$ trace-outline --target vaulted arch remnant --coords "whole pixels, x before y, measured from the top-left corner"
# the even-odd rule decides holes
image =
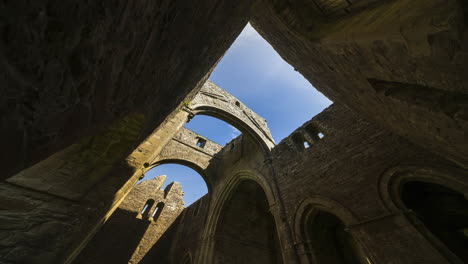
[[[199,92],[190,103],[187,110],[192,116],[197,115],[206,115],[221,119],[235,127],[243,133],[255,140],[267,154],[275,145],[275,144],[270,131],[266,123],[266,120],[241,103],[237,98],[220,88],[210,81],[207,81]]]

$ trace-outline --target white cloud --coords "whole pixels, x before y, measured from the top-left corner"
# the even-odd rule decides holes
[[[239,136],[241,133],[239,130],[232,126],[230,126],[231,128],[231,140]]]

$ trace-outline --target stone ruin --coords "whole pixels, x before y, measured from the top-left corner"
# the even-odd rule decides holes
[[[182,188],[178,182],[173,182],[167,185],[165,189],[161,189],[166,179],[166,175],[161,175],[149,180],[142,181],[135,186],[124,199],[119,206],[74,262],[75,263],[121,263],[126,260],[130,263],[139,263],[146,254],[184,209],[183,193]]]
[[[108,258],[115,262],[206,264],[215,263],[467,263],[468,125],[468,3],[463,0],[303,0],[94,1],[44,1],[1,1],[0,87],[0,144],[2,148],[0,194],[0,263],[93,263]],[[264,120],[239,101],[208,80],[209,74],[248,21],[282,57],[334,103],[276,145]],[[187,208],[168,196],[172,194],[180,198],[180,188],[175,184],[165,193],[157,180],[135,185],[148,170],[164,163],[178,163],[194,169],[205,179],[209,193]],[[243,133],[223,148],[182,126],[195,115],[208,115],[225,120]],[[163,215],[172,202],[180,215],[170,220]],[[130,198],[147,184],[151,189],[134,200]],[[153,209],[139,215],[147,201]],[[122,228],[119,221],[124,218],[133,223]]]

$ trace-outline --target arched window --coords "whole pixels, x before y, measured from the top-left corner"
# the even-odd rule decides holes
[[[291,138],[292,140],[295,144],[299,150],[303,150],[310,147],[311,145],[304,137],[300,132],[297,132],[293,134]]]
[[[151,209],[155,202],[153,199],[148,199],[147,201],[140,212],[139,217],[139,218],[143,218],[147,217]]]
[[[152,216],[151,214],[151,219],[155,222],[157,221],[161,214],[165,204],[163,203],[165,202],[159,202],[156,206],[154,210]]]
[[[308,134],[314,141],[318,141],[326,136],[321,132],[317,128],[314,124],[310,123],[305,128],[305,129]]]
[[[357,264],[361,263],[360,258],[361,251],[360,248],[349,233],[345,229],[344,223],[334,215],[322,210],[312,209],[303,217],[303,235],[306,258],[310,263],[325,264]]]
[[[417,181],[410,181],[403,184],[401,192],[401,198],[405,206],[413,211],[415,216],[426,229],[435,237],[428,237],[434,241],[437,247],[454,263],[468,263],[468,201],[461,193],[437,184]]]
[[[227,263],[240,258],[247,260],[253,260],[248,263],[268,263],[277,264],[282,263],[281,249],[280,249],[274,217],[271,213],[267,198],[265,193],[260,185],[254,181],[250,180],[245,180],[239,184],[233,192],[233,194],[222,210],[220,216],[215,237],[214,258],[223,263]]]

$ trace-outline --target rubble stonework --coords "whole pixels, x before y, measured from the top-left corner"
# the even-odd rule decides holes
[[[135,186],[125,198],[115,212],[101,229],[89,243],[86,248],[75,261],[74,263],[139,263],[149,250],[184,209],[183,193],[182,188],[179,183],[175,182],[171,183],[165,189],[161,189],[167,176],[163,175],[149,180],[142,181]]]
[[[0,195],[0,263],[71,263],[82,258],[94,261],[100,253],[92,253],[91,241],[106,231],[123,238],[98,245],[120,259],[142,258],[140,263],[335,263],[468,263],[466,252],[466,212],[468,153],[467,124],[468,10],[466,1],[450,0],[258,0],[141,1],[87,2],[50,0],[37,2],[5,1],[0,4],[2,38],[0,48],[1,87],[0,92],[0,143],[2,147]],[[248,21],[288,63],[335,103],[275,145],[264,119],[206,78]],[[166,163],[178,163],[195,169],[206,181],[209,193],[181,213],[162,235],[143,236],[152,227],[151,222],[122,207],[138,181],[151,168]],[[223,147],[181,127],[195,115],[209,115],[230,123],[244,133]],[[140,223],[123,228],[109,228],[112,219],[129,218]]]

